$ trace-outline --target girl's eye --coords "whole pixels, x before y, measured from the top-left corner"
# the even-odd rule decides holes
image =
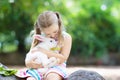
[[[53,32],[56,33],[57,33],[57,31]]]
[[[51,36],[49,35],[49,34],[45,36],[47,37]]]
[[[51,34],[46,34],[48,36]]]

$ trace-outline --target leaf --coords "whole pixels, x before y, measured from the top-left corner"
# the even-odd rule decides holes
[[[14,75],[17,71],[18,70],[12,69],[7,69],[2,66],[0,66],[0,75],[7,76],[9,76]]]

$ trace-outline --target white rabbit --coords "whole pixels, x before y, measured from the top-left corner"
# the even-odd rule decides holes
[[[46,37],[42,38],[45,39],[43,41],[39,43],[27,53],[25,60],[25,62],[28,62],[32,60],[36,60],[34,61],[43,65],[41,66],[45,67],[43,69],[39,68],[40,71],[45,72],[43,71],[50,67],[54,66],[57,62],[58,59],[54,57],[52,57],[48,58],[46,54],[41,52],[39,49],[40,48],[42,48],[48,50],[52,50],[50,49],[56,47],[57,43],[54,39],[50,38],[44,38]]]

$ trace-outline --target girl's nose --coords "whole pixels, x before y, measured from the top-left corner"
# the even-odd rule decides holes
[[[50,38],[54,38],[56,36],[54,34],[50,36]]]

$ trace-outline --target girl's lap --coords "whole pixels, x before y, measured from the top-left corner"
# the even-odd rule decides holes
[[[44,76],[38,71],[34,69],[31,70],[27,69],[23,69],[19,70],[17,76],[21,78],[25,78],[30,76],[34,76],[36,78],[39,77],[41,79],[48,78],[50,77],[53,78],[57,77],[58,78],[61,80],[63,80],[61,78],[65,79],[67,77],[66,66],[64,63],[63,65],[59,66],[55,66],[49,69]],[[32,75],[28,73],[33,73],[33,72],[36,74],[32,74]],[[37,73],[37,77],[36,76]],[[48,80],[49,80],[50,79],[48,79]]]

